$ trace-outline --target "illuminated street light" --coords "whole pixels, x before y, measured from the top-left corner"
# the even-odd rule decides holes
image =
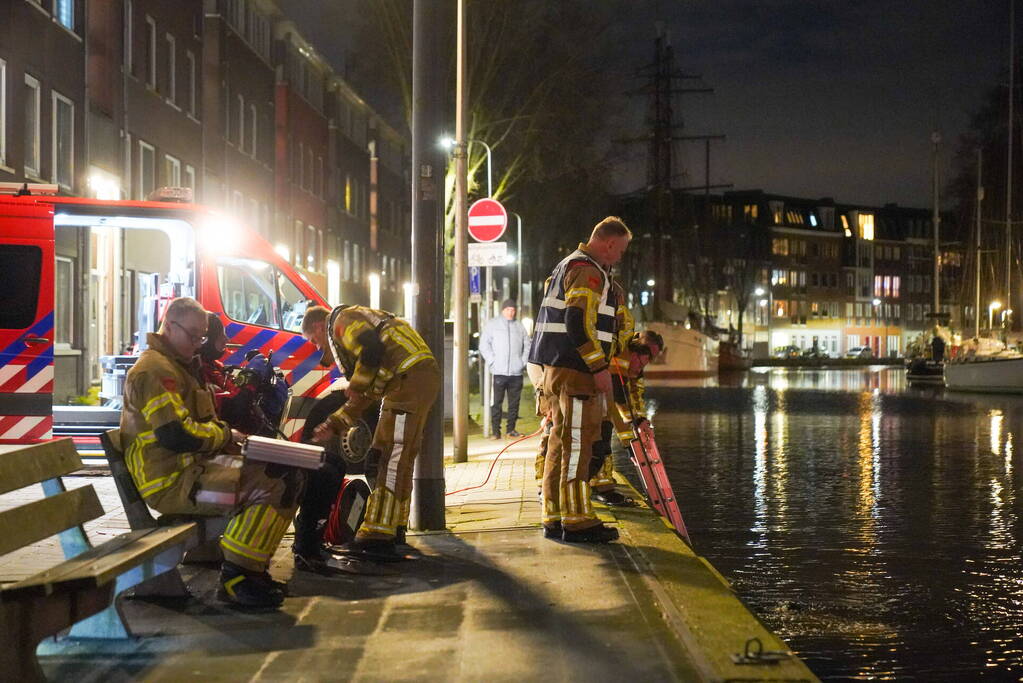
[[[646,282],[647,286],[652,287],[655,285],[655,280],[653,279],[648,279]]]
[[[757,287],[754,292],[755,295],[759,297],[764,295],[765,294],[765,290],[761,287]]]
[[[380,307],[380,293],[381,279],[379,274],[375,273],[370,273],[368,277],[370,293],[370,308],[377,309]]]
[[[489,145],[484,141],[476,139],[471,139],[467,142],[470,147],[474,142],[482,145],[486,148],[487,170],[487,197],[493,197],[492,186],[492,151]],[[450,149],[454,146],[455,140],[450,137],[444,137],[438,142],[443,148]]]
[[[993,329],[993,315],[995,310],[999,310],[1002,306],[1000,301],[995,300],[990,303],[988,307],[989,311],[989,329]]]

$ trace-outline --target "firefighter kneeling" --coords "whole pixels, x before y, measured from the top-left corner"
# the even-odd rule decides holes
[[[244,436],[216,418],[212,394],[202,388],[193,374],[192,359],[207,335],[207,313],[194,298],[177,298],[169,304],[159,333],[147,335],[147,347],[126,377],[121,427],[127,468],[147,505],[163,514],[226,515],[232,516],[220,543],[224,555],[218,597],[225,601],[249,607],[278,607],[283,601],[284,585],[272,580],[266,569],[294,515],[302,482],[296,472],[280,477],[269,476],[263,463],[245,463],[238,444]]]
[[[619,218],[608,217],[594,227],[589,240],[557,265],[545,290],[543,303],[538,314],[529,361],[544,366],[542,390],[550,411],[552,427],[544,465],[543,492],[543,523],[545,536],[572,542],[610,542],[618,537],[617,530],[603,525],[594,513],[590,499],[589,470],[594,445],[602,440],[601,426],[607,413],[612,383],[609,366],[613,352],[618,303],[609,270],[621,257],[631,240],[631,232]]]
[[[426,419],[440,388],[440,372],[434,356],[418,332],[406,322],[387,312],[356,305],[336,307],[332,312],[318,305],[306,311],[302,326],[303,336],[325,354],[329,354],[348,380],[347,403],[314,430],[314,439],[321,442],[354,426],[364,410],[375,401],[382,400],[381,412],[367,460],[368,468],[376,458],[378,463],[374,487],[366,506],[366,515],[348,551],[373,560],[400,560],[395,545],[407,526],[410,511],[413,466],[421,445]]]

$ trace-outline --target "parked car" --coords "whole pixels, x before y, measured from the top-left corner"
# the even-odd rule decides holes
[[[774,352],[775,357],[782,358],[797,358],[801,357],[802,351],[799,347],[792,345],[787,345],[789,346],[777,347]]]
[[[802,358],[813,359],[825,359],[829,358],[829,354],[824,349],[817,347],[819,348],[811,348],[805,349],[802,353]]]
[[[855,347],[851,347],[846,353],[846,358],[873,358],[874,354],[872,348],[868,346],[859,346]]]

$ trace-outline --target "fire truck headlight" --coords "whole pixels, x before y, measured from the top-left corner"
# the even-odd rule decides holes
[[[238,249],[242,242],[243,228],[238,222],[227,216],[214,214],[207,217],[200,226],[199,233],[199,241],[203,250],[214,253],[229,253]]]

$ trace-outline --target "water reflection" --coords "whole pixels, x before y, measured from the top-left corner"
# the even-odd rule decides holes
[[[753,372],[724,385],[709,379],[649,389],[659,440],[696,547],[730,578],[744,599],[803,656],[819,676],[854,679],[908,677],[930,680],[1016,679],[1023,674],[1023,570],[1020,563],[1023,529],[1014,443],[1023,426],[1023,397],[977,396],[907,388],[901,369],[871,368],[838,371],[781,369]]]

